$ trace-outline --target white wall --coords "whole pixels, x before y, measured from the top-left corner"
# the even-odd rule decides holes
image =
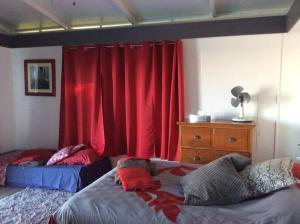
[[[253,157],[255,162],[281,156],[293,156],[300,155],[300,151],[296,147],[300,140],[300,99],[297,86],[300,82],[300,31],[287,34],[258,35],[227,37],[207,38],[184,40],[185,88],[185,108],[186,116],[200,109],[212,115],[216,119],[230,119],[235,116],[237,116],[238,110],[230,105],[230,101],[231,95],[230,91],[232,87],[239,85],[243,86],[250,93],[252,97],[251,103],[246,106],[246,114],[254,119],[257,125],[255,132],[254,141]]]
[[[0,47],[0,153],[11,150],[15,147],[15,142],[14,133],[15,129],[14,118],[13,90],[13,86],[11,66],[11,50],[7,48]]]
[[[283,50],[283,57],[282,70],[280,92],[280,106],[278,116],[278,127],[277,136],[276,155],[277,157],[290,156],[300,157],[300,152],[298,149],[297,144],[300,144],[300,23],[299,23],[292,32],[284,35]]]
[[[42,47],[38,48],[34,48],[12,49],[12,60],[13,70],[12,68],[14,87],[14,105],[15,127],[15,139],[16,147],[19,148],[42,147],[57,148],[58,143],[59,125],[59,116],[61,81],[62,51],[62,47]],[[24,59],[55,59],[56,65],[56,97],[34,96],[25,96],[24,89]]]

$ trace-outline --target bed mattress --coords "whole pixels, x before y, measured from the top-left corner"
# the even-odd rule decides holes
[[[36,187],[56,190],[60,190],[70,192],[76,192],[80,190],[88,185],[104,174],[110,171],[111,167],[110,162],[108,158],[104,158],[94,163],[86,166],[78,165],[70,165],[44,166],[30,167],[14,166],[12,165],[8,166],[6,173],[6,185],[12,187]]]
[[[294,186],[263,198],[246,201],[238,204],[223,206],[187,206],[182,204],[183,198],[183,194],[182,189],[179,183],[180,178],[192,170],[188,167],[178,163],[162,161],[155,161],[158,171],[158,175],[154,177],[157,184],[157,189],[147,192],[124,192],[121,186],[116,185],[114,182],[115,169],[113,170],[70,198],[67,202],[54,213],[50,223],[62,224],[67,223],[75,223],[79,224],[84,223],[125,223],[136,224],[155,223],[160,224],[164,223],[215,224],[222,224],[226,223],[237,224],[266,224],[274,223],[279,224],[300,223],[300,215],[299,211],[300,203],[300,190]]]

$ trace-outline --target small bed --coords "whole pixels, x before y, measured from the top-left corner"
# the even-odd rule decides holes
[[[300,203],[300,189],[294,186],[275,193],[269,196],[232,205],[222,206],[187,206],[182,204],[183,200],[183,193],[179,182],[180,178],[193,170],[189,165],[172,162],[154,160],[157,168],[157,174],[154,178],[157,186],[156,189],[146,192],[124,192],[121,186],[114,184],[115,169],[100,178],[92,184],[76,194],[54,213],[50,220],[50,223],[62,224],[67,223],[123,223],[133,223],[137,224],[154,223],[182,223],[197,224],[201,223],[218,224],[224,223],[241,224],[249,223],[266,224],[274,223],[279,224],[300,223],[300,215],[299,211]]]
[[[20,166],[8,165],[6,173],[6,186],[15,187],[35,187],[42,188],[65,191],[70,192],[76,192],[80,190],[88,185],[103,175],[111,170],[111,167],[109,158],[105,157],[89,165],[65,165],[43,166],[32,167]]]

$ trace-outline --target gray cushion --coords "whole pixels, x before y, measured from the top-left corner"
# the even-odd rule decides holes
[[[293,164],[292,158],[278,158],[259,163],[251,166],[249,166],[240,173],[245,179],[251,191],[253,196],[258,196],[263,194],[267,194],[293,185],[296,181],[293,176],[291,171]]]
[[[228,154],[220,158],[222,158],[227,157],[231,159],[237,171],[240,171],[247,167],[247,166],[251,164],[251,159],[249,157],[242,155],[238,153],[231,153],[229,154]]]
[[[250,192],[244,180],[237,171],[230,157],[226,156],[228,157],[223,157],[210,163],[200,167],[196,170],[181,179],[181,184],[183,188],[185,199],[184,203],[188,205],[222,205],[236,203],[242,201],[250,196]]]

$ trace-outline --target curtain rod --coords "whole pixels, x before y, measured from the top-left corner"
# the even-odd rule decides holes
[[[103,47],[108,48],[112,48],[116,46],[120,47],[124,47],[126,45],[123,43],[117,43],[114,45],[111,44],[103,45]],[[96,45],[89,45],[87,46],[76,46],[68,48],[70,49],[78,49],[78,47],[83,47],[85,49],[92,49],[96,47]],[[149,45],[151,46],[149,47],[153,47],[154,43],[156,43],[159,45],[163,45],[163,42],[161,41],[157,41],[159,42],[155,42],[153,43],[152,41]],[[130,47],[139,47],[143,46],[143,44],[129,44]],[[175,41],[167,41],[166,43],[171,45],[175,44]]]
[[[144,45],[140,44],[131,44],[128,46],[133,47],[140,47]],[[112,48],[116,46],[114,45],[106,45],[103,47],[108,48]],[[122,44],[117,47],[125,47],[124,44]],[[154,44],[153,43],[148,46],[153,47]],[[162,43],[158,43],[158,45],[164,45]],[[170,44],[176,44],[174,43],[167,43]]]

